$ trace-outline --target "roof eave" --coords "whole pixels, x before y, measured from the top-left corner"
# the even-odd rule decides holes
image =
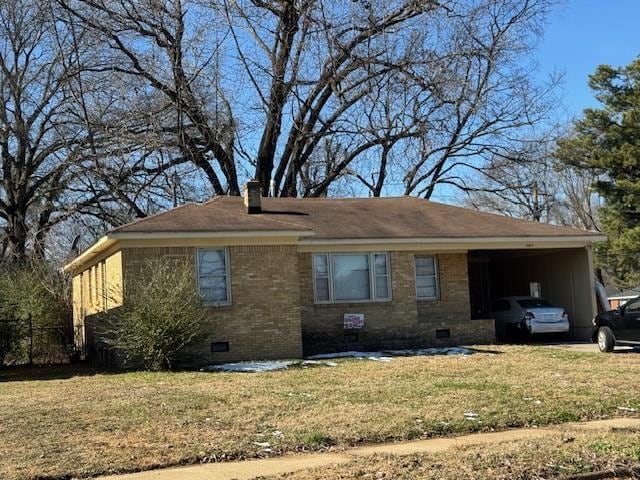
[[[72,272],[96,256],[114,246],[118,239],[112,238],[111,234],[107,234],[98,239],[96,242],[75,258],[61,268],[63,273],[68,273]]]
[[[399,238],[314,238],[301,240],[299,245],[333,245],[348,244],[352,245],[365,244],[439,244],[448,243],[481,245],[486,244],[502,244],[506,245],[519,243],[530,244],[554,244],[558,243],[591,245],[606,240],[606,236],[598,234],[588,234],[586,235],[534,236],[503,236],[481,237],[421,237]]]
[[[448,244],[458,247],[465,245],[474,248],[519,248],[514,246],[520,245],[520,248],[544,248],[552,245],[571,246],[586,246],[606,240],[606,236],[597,234],[568,236],[518,236],[496,237],[448,237],[412,238],[378,238],[330,239],[314,238],[315,232],[308,230],[292,230],[270,231],[258,230],[260,231],[188,232],[112,232],[102,237],[90,247],[62,268],[63,273],[70,273],[80,268],[95,257],[106,251],[122,240],[143,240],[158,239],[162,240],[179,239],[212,239],[229,237],[240,238],[258,238],[299,237],[298,244],[302,246],[333,245],[356,245],[379,244],[406,245],[411,244],[436,245]]]
[[[114,232],[107,235],[111,238],[121,240],[167,239],[179,239],[183,238],[187,239],[198,238],[220,238],[229,237],[240,238],[249,237],[253,238],[258,237],[310,237],[316,234],[310,230],[251,230],[243,231],[233,230],[231,231],[189,231],[181,232],[177,231],[155,232]]]
[[[133,240],[160,240],[183,239],[206,239],[227,238],[231,237],[236,238],[270,238],[309,237],[314,235],[314,231],[302,230],[289,230],[271,231],[262,230],[258,231],[251,231],[199,232],[195,231],[191,232],[111,232],[106,234],[74,259],[65,265],[61,269],[63,273],[70,273],[80,268],[102,253],[113,247],[120,241]]]

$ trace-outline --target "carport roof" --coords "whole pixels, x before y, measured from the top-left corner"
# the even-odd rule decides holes
[[[311,236],[315,239],[365,239],[456,238],[555,237],[601,237],[600,233],[524,220],[447,205],[410,196],[378,198],[262,198],[262,213],[246,213],[241,197],[220,196],[201,204],[191,203],[128,224],[110,231],[117,238],[120,234],[189,233],[203,233],[294,232],[302,236]]]

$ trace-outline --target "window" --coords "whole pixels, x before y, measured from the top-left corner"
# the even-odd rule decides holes
[[[367,300],[371,298],[369,261],[369,255],[365,254],[351,254],[347,255],[333,255],[332,260],[333,296],[334,300]]]
[[[106,308],[107,291],[106,266],[106,262],[102,261],[95,266],[95,305],[100,309]]]
[[[540,298],[541,296],[541,284],[538,282],[530,282],[530,296],[536,298]]]
[[[229,270],[228,254],[226,249],[199,249],[197,253],[198,286],[200,295],[206,304],[224,305],[230,303]]]
[[[377,254],[373,254],[374,262],[374,282],[376,291],[375,292],[375,297],[381,299],[386,299],[390,298],[389,289],[388,254]]]
[[[553,305],[546,301],[538,298],[534,298],[528,299],[517,300],[517,302],[521,307],[525,309],[532,308],[540,308],[553,307]]]
[[[328,302],[330,298],[329,272],[328,255],[315,255],[314,258],[315,284],[315,291],[316,301],[321,302]]]
[[[97,266],[92,266],[91,269],[90,288],[91,286],[91,304],[95,306],[97,303],[98,296],[97,283],[98,276],[97,273]]]
[[[429,300],[434,300],[438,298],[437,262],[434,256],[415,256],[416,295],[418,299]]]
[[[107,283],[107,268],[105,260],[104,262],[103,260],[102,265],[102,300],[104,308],[107,308],[107,306],[109,298],[109,293],[108,289],[109,285]]]
[[[314,273],[315,299],[317,303],[372,301],[378,301],[391,300],[391,291],[389,258],[387,253],[338,253],[334,254],[314,254]]]
[[[635,299],[630,301],[624,305],[624,309],[626,313],[631,313],[631,312],[635,313],[640,312],[640,299]]]

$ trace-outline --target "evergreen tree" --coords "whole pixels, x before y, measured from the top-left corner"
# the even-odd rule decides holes
[[[594,186],[606,202],[600,212],[602,228],[609,240],[596,249],[597,259],[601,266],[613,276],[619,287],[634,287],[640,284],[640,56],[628,66],[617,68],[605,65],[599,67],[589,79],[589,84],[601,106],[600,108],[586,109],[583,118],[576,121],[574,134],[559,141],[557,155],[566,163],[590,170],[598,174],[600,179]]]

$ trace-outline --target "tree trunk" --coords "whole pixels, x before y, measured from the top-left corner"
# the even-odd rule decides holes
[[[6,231],[7,231],[7,244],[6,255],[9,260],[13,262],[18,262],[24,260],[26,256],[26,248],[28,232],[26,221],[26,212],[21,209],[10,214]]]
[[[295,36],[299,28],[298,24],[300,17],[294,2],[290,0],[286,2],[285,8],[280,17],[276,42],[280,47],[273,65],[273,78],[270,90],[266,123],[261,140],[257,158],[255,179],[260,182],[263,194],[269,191],[271,177],[274,166],[274,160],[277,143],[281,133],[283,109],[289,93],[289,86],[284,82]]]

